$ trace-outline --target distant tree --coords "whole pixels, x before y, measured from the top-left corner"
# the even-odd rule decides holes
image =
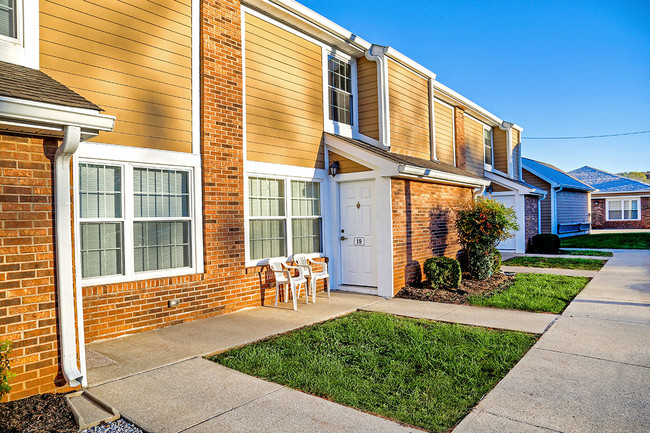
[[[646,172],[630,171],[631,172],[626,172],[618,173],[618,175],[626,177],[635,180],[647,183],[650,183],[650,179],[648,179],[647,174],[650,173],[650,172]]]

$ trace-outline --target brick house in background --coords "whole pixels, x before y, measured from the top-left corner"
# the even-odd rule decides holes
[[[591,194],[592,229],[650,229],[650,185],[645,183],[590,167],[586,166],[568,172],[570,175],[595,189]]]
[[[513,244],[501,247],[518,251],[537,224],[537,202],[541,192],[521,180],[521,127],[502,120],[437,81],[434,73],[393,49],[369,43],[292,0],[165,1],[154,3],[143,0],[104,4],[80,0],[66,7],[52,2],[16,1],[15,22],[0,43],[1,79],[24,77],[0,88],[2,258],[0,276],[0,337],[13,340],[12,366],[17,373],[9,399],[86,385],[87,371],[84,343],[145,331],[265,304],[275,289],[265,265],[270,257],[287,259],[299,252],[330,262],[332,289],[360,291],[390,298],[407,282],[420,277],[423,260],[434,255],[456,256],[459,246],[451,223],[457,210],[479,194],[488,193],[515,207],[522,227]],[[52,189],[58,191],[56,208]]]

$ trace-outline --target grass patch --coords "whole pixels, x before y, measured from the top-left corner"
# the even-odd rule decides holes
[[[502,291],[498,291],[488,295],[473,295],[468,298],[468,302],[473,305],[540,312],[561,313],[564,309],[586,285],[590,279],[583,277],[575,277],[545,274],[517,274],[513,283]]]
[[[612,252],[596,250],[560,250],[560,254],[567,255],[574,255],[595,256],[610,257],[614,256]]]
[[[596,248],[619,249],[650,249],[650,233],[644,232],[638,233],[612,233],[584,235],[562,238],[560,246],[568,248]]]
[[[503,262],[504,265],[529,267],[552,268],[558,268],[584,270],[598,270],[605,264],[605,260],[594,259],[572,258],[550,257],[519,256],[521,257],[514,257]]]
[[[363,410],[436,432],[445,432],[458,423],[470,410],[516,363],[536,341],[536,337],[528,334],[494,330],[396,317],[379,313],[356,312],[346,316],[216,355],[210,359],[231,368]]]

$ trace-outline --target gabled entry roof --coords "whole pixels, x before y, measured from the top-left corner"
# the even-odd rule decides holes
[[[379,147],[360,140],[329,133],[324,134],[325,143],[339,152],[347,154],[352,158],[365,165],[375,163],[375,168],[380,168],[382,176],[416,176],[444,183],[458,184],[477,187],[489,185],[490,182],[467,171],[442,162],[403,155],[387,151]]]
[[[591,191],[595,189],[566,173],[553,165],[527,158],[522,158],[522,167],[535,175],[550,183],[554,187],[564,187],[578,190]]]

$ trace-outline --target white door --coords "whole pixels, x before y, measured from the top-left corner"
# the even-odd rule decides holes
[[[341,283],[345,285],[352,285],[377,287],[375,251],[374,204],[374,181],[340,182],[340,230],[339,234],[341,257]]]
[[[512,237],[506,240],[501,242],[497,245],[497,249],[502,250],[516,250],[516,239],[517,233],[511,231]],[[493,198],[508,207],[515,209],[515,195],[504,195],[502,196],[493,196]]]

